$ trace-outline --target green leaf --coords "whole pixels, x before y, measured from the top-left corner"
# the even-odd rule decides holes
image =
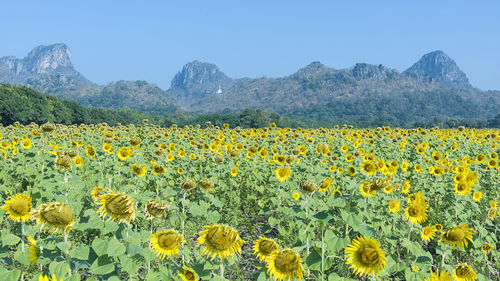
[[[108,245],[108,241],[98,238],[92,242],[92,248],[96,253],[99,256],[101,256],[107,253]]]
[[[17,244],[20,240],[21,239],[17,236],[13,234],[9,233],[6,233],[5,236],[3,231],[2,234],[2,244],[6,246],[12,246]]]
[[[310,270],[320,270],[321,268],[321,255],[317,253],[315,249],[311,249],[311,251],[309,255],[306,259],[306,264]]]
[[[136,273],[140,267],[141,265],[141,256],[139,255],[133,256],[135,257],[130,258],[126,256],[121,256],[120,258],[120,262],[123,267],[122,269],[130,275],[132,275]]]
[[[49,269],[50,273],[56,275],[56,277],[59,279],[57,280],[62,279],[70,272],[70,268],[69,265],[64,262],[58,262],[54,261],[49,264]]]
[[[126,251],[126,247],[120,242],[116,239],[111,239],[113,240],[109,241],[107,249],[107,254],[110,256],[118,256],[123,255]]]
[[[21,276],[21,271],[17,269],[16,269],[12,271],[8,271],[8,270],[4,268],[0,268],[0,276],[1,276],[3,281],[15,281],[19,280],[20,274]]]
[[[87,260],[89,255],[90,249],[87,245],[81,245],[76,248],[71,250],[70,253],[69,253],[72,258],[83,260]]]
[[[21,251],[21,248],[19,248],[17,252],[14,255],[14,259],[24,265],[28,266],[30,264],[29,260],[27,256],[27,252],[26,251],[24,252]]]
[[[113,262],[109,257],[105,255],[101,255],[96,259],[92,265],[91,264],[90,271],[91,273],[99,275],[108,274],[114,271],[115,267]]]
[[[62,252],[66,252],[71,246],[71,242],[69,241],[65,242],[61,242],[57,244],[57,248],[59,248]]]

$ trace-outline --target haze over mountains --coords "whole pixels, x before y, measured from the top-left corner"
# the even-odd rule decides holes
[[[32,50],[25,58],[19,59],[11,56],[0,58],[0,82],[24,85],[65,99],[74,100],[84,105],[114,109],[123,107],[159,115],[179,110],[209,112],[220,112],[237,111],[246,108],[257,108],[306,119],[360,121],[376,119],[426,121],[436,117],[449,118],[482,119],[491,118],[500,112],[500,91],[482,91],[473,87],[455,62],[442,51],[435,51],[425,55],[416,63],[401,73],[382,65],[358,63],[349,69],[334,69],[315,61],[292,74],[281,78],[246,78],[234,79],[227,76],[213,64],[195,61],[186,64],[172,80],[170,89],[165,90],[144,81],[119,81],[104,85],[98,85],[88,80],[72,66],[70,49],[62,43],[48,46],[39,46]]]

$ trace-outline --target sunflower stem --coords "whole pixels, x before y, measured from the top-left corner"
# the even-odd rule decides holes
[[[25,232],[24,227],[24,222],[21,222],[21,234],[22,248],[22,252],[24,252],[24,246],[25,248],[24,241],[24,236]]]
[[[223,281],[224,279],[225,281],[224,276],[224,269],[223,260],[221,260],[220,267],[220,275]]]
[[[322,226],[321,229],[321,252],[322,250],[321,257],[321,280],[324,281],[324,259],[325,255],[324,248],[324,231]]]

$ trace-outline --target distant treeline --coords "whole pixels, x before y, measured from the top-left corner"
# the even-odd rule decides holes
[[[480,128],[500,128],[500,114],[489,120],[464,120],[435,118],[431,121],[425,122],[413,122],[407,121],[403,122],[393,119],[377,119],[368,121],[354,122],[347,120],[303,120],[272,113],[257,109],[246,109],[240,112],[208,113],[190,113],[179,111],[161,116],[151,116],[144,113],[128,109],[111,110],[98,108],[87,108],[74,101],[63,100],[51,95],[39,93],[27,87],[4,84],[0,84],[0,123],[7,125],[12,124],[17,121],[24,125],[33,122],[39,124],[47,123],[74,124],[95,124],[105,122],[111,125],[122,124],[140,124],[143,119],[147,119],[153,124],[168,127],[174,124],[181,126],[211,123],[216,126],[222,126],[226,123],[233,127],[238,126],[248,128],[266,127],[273,122],[282,127],[296,128],[301,127],[305,128],[320,127],[331,128],[337,125],[348,124],[357,127],[378,127],[382,126],[405,127],[417,127],[428,128],[437,126],[441,128],[449,128],[461,126]]]

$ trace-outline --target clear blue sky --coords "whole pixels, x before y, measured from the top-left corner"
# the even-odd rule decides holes
[[[409,67],[425,53],[438,49],[446,52],[468,76],[471,83],[481,89],[500,89],[500,1],[426,1],[271,1],[215,1],[101,1],[2,1],[0,16],[0,56],[12,55],[23,57],[35,46],[62,42],[72,49],[74,67],[89,79],[100,84],[118,80],[147,80],[167,90],[174,75],[188,62],[198,60],[214,63],[230,77],[279,77],[291,74],[313,61],[320,61],[325,65],[339,69],[352,67],[356,62],[380,64],[402,71]]]

